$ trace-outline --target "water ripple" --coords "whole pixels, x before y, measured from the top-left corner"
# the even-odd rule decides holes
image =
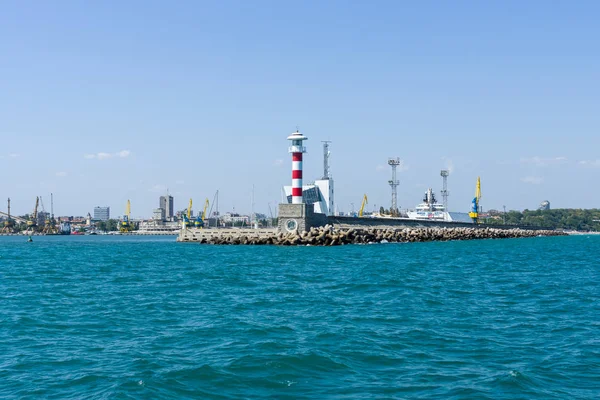
[[[571,237],[465,242],[398,244],[330,248],[228,247],[175,244],[172,238],[102,237],[38,237],[33,244],[24,244],[22,238],[0,236],[0,398],[123,399],[160,398],[203,398],[226,399],[269,398],[295,399],[332,398],[506,399],[521,398],[558,399],[600,398],[600,339],[599,237]]]

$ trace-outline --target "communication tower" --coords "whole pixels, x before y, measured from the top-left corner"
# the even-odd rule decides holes
[[[399,158],[394,159],[389,157],[388,162],[392,169],[392,179],[388,181],[392,191],[391,206],[390,213],[393,215],[398,215],[397,194],[397,187],[399,186],[399,182],[397,179],[397,166],[401,164],[401,162]]]
[[[332,141],[322,141],[323,145],[323,166],[324,170],[322,179],[327,180],[331,178],[331,176],[329,164],[330,151],[329,150],[329,145]]]
[[[443,187],[441,191],[441,193],[445,210],[448,211],[448,200],[449,192],[447,189],[447,179],[449,175],[449,170],[441,170],[440,176],[441,175],[443,179]]]

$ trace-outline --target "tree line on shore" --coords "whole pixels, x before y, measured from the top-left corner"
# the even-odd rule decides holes
[[[511,211],[504,213],[500,211],[489,211],[490,216],[481,221],[490,224],[525,225],[530,226],[541,227],[549,229],[559,229],[583,231],[600,231],[600,209],[553,209],[551,210],[537,210]]]

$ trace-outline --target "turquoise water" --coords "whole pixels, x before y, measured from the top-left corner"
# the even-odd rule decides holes
[[[330,398],[559,399],[588,399],[600,397],[600,237],[593,236],[331,247],[225,247],[174,243],[174,237],[71,237],[36,237],[30,245],[21,237],[0,237],[0,398],[120,399],[157,398],[300,398],[323,399]]]

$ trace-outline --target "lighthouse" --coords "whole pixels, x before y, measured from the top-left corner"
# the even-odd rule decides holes
[[[303,145],[303,141],[309,139],[298,131],[289,135],[287,139],[291,141],[288,152],[292,154],[292,172],[291,203],[288,202],[279,204],[278,223],[278,231],[284,233],[296,233],[307,232],[311,227],[324,226],[328,222],[326,214],[319,213],[315,213],[315,204],[310,198],[306,199],[303,198],[303,153],[306,153],[306,149]],[[284,189],[288,197],[290,192]]]
[[[306,149],[303,145],[303,141],[309,139],[298,131],[296,131],[286,138],[291,141],[291,145],[289,147],[289,151],[292,155],[292,204],[303,204],[303,155],[306,151]]]

